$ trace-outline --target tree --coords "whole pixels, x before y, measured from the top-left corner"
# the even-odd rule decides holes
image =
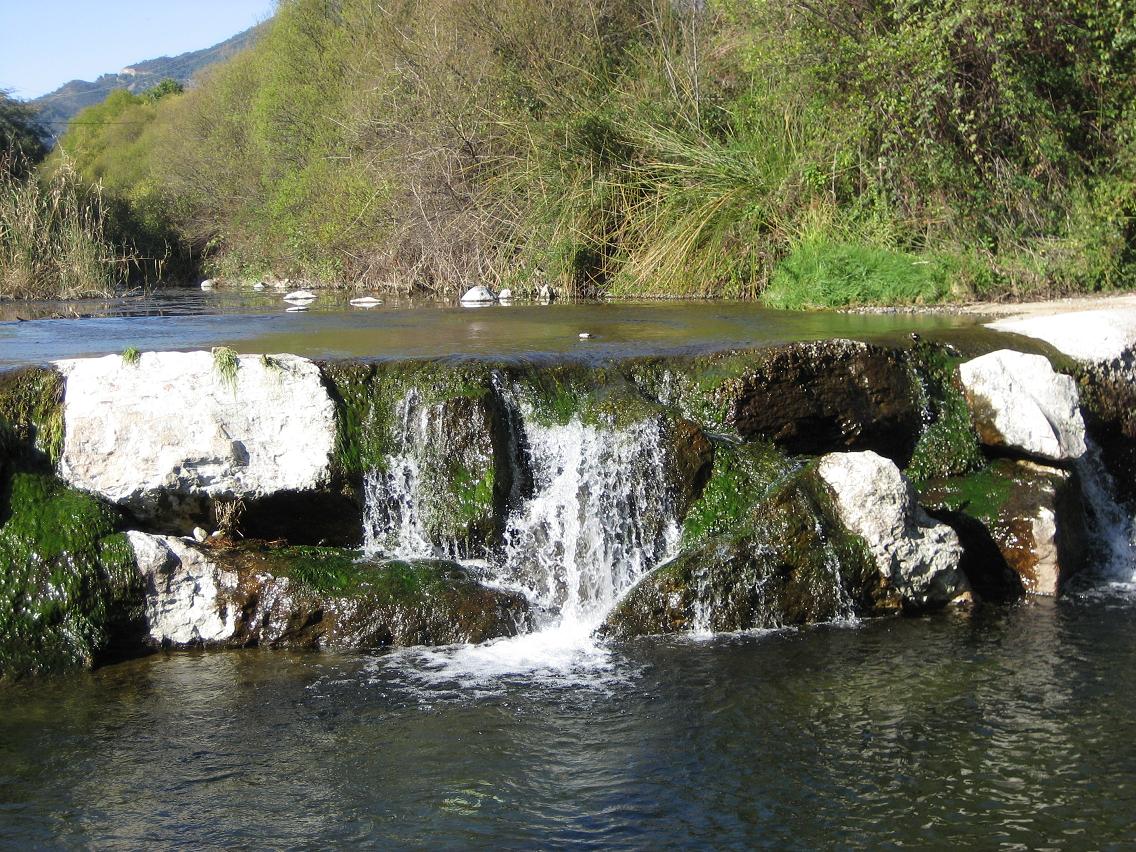
[[[42,139],[43,131],[36,118],[35,111],[27,105],[10,97],[8,92],[0,91],[0,163],[10,170],[24,170],[39,163],[47,155],[47,149]]]

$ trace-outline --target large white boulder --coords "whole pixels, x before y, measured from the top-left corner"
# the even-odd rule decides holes
[[[238,357],[235,373],[221,369],[210,352],[144,353],[134,364],[119,356],[56,362],[65,378],[64,409],[64,446],[59,473],[72,486],[98,494],[149,519],[161,518],[185,533],[193,527],[190,513],[214,498],[254,499],[282,492],[302,492],[320,488],[327,482],[336,435],[336,412],[315,364],[292,355]]]
[[[1085,426],[1080,412],[1078,392],[1073,378],[1055,372],[1046,357],[1007,350],[998,350],[960,365],[960,376],[976,428],[982,441],[988,446],[1001,447],[1049,461],[1061,461],[1079,458],[1085,453]]]
[[[235,598],[239,579],[235,573],[221,569],[188,543],[173,537],[157,536],[131,531],[127,535],[134,552],[138,570],[145,583],[145,613],[149,640],[152,644],[181,646],[225,641],[233,636],[237,626],[239,611]]]
[[[1110,361],[1121,358],[1136,345],[1136,305],[1132,304],[1132,296],[1106,310],[1093,310],[1011,318],[988,323],[988,327],[998,331],[1013,333],[1038,339],[1048,343],[1061,352],[1075,359],[1091,362]]]
[[[914,490],[893,462],[871,451],[850,453],[835,453],[823,456],[816,471],[834,493],[837,512],[846,527],[865,541],[889,587],[900,594],[905,602],[918,608],[946,604],[969,591],[969,584],[961,568],[963,549],[956,533],[947,525],[935,522],[919,507]]]

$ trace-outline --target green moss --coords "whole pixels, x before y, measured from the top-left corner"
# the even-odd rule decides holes
[[[770,355],[766,351],[734,351],[692,357],[639,359],[625,365],[626,376],[639,388],[641,393],[670,410],[676,410],[706,429],[714,431],[728,431],[726,420],[730,401],[734,395],[730,392],[733,383],[765,362]]]
[[[482,399],[489,393],[490,369],[487,365],[429,361],[366,363],[333,361],[320,366],[338,408],[338,429],[336,451],[336,466],[344,475],[357,476],[372,470],[383,470],[386,466],[385,457],[393,452],[398,440],[400,424],[396,422],[398,407],[411,391],[418,392],[421,404],[432,405],[452,399]]]
[[[55,369],[31,367],[0,373],[0,420],[7,421],[6,434],[10,452],[16,452],[19,447],[35,450],[43,455],[51,466],[55,466],[61,457],[63,441],[63,378]]]
[[[683,525],[682,542],[685,547],[692,547],[712,537],[736,531],[739,525],[746,523],[754,509],[775,489],[800,468],[800,464],[786,457],[771,445],[760,442],[739,445],[722,442],[716,446],[712,474],[699,499],[688,511]]]
[[[992,526],[999,518],[1003,509],[1015,494],[1014,466],[1012,462],[999,462],[967,475],[934,480],[926,484],[922,490],[922,499],[929,507],[956,512],[963,512]]]
[[[969,409],[957,377],[957,365],[961,359],[953,356],[942,346],[920,343],[911,352],[912,366],[923,396],[924,428],[905,473],[917,484],[937,478],[963,475],[980,469],[985,463],[979,439],[973,425]]]
[[[454,579],[468,579],[455,563],[434,560],[394,561],[365,561],[360,552],[318,547],[290,547],[268,552],[263,563],[274,575],[287,577],[313,593],[341,598],[364,598],[378,605],[413,605],[450,588]]]
[[[3,492],[4,521],[0,533],[0,564],[6,567],[0,575],[0,678],[92,664],[112,646],[122,629],[140,617],[142,595],[128,541],[115,531],[121,521],[117,511],[86,494],[65,487],[58,480],[44,474],[18,470],[5,476]]]

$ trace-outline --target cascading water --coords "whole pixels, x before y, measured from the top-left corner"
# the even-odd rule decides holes
[[[527,421],[528,454],[534,480],[534,493],[508,520],[498,578],[503,583],[521,585],[546,612],[555,613],[561,627],[571,625],[590,632],[633,582],[673,552],[679,537],[677,511],[661,477],[666,465],[662,428],[656,420],[647,420],[623,430],[606,430],[584,424],[576,416],[567,425],[545,426]]]
[[[1090,539],[1094,542],[1094,556],[1097,562],[1094,573],[1106,582],[1136,588],[1136,520],[1115,498],[1115,486],[1096,446],[1090,440],[1087,451],[1077,463],[1077,470],[1085,498]]]
[[[679,510],[665,480],[668,463],[662,419],[652,417],[623,428],[585,424],[578,415],[562,425],[541,422],[515,389],[498,380],[493,386],[512,434],[511,441],[532,482],[524,497],[515,493],[499,545],[480,568],[489,583],[523,591],[534,607],[536,628],[529,636],[461,650],[464,664],[475,660],[479,669],[507,671],[570,667],[584,656],[592,668],[603,653],[590,637],[608,611],[639,577],[674,554],[680,538]],[[371,554],[402,558],[456,556],[455,543],[432,537],[424,519],[429,483],[424,472],[431,467],[431,456],[451,437],[442,433],[443,416],[412,390],[396,408],[395,452],[385,457],[385,467],[366,476],[365,550]],[[415,650],[421,661],[443,664],[448,672],[454,659],[436,651]]]

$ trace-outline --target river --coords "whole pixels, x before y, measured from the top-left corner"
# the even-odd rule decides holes
[[[974,615],[888,620],[765,634],[549,649],[528,637],[478,649],[411,650],[341,656],[266,652],[159,655],[77,676],[17,685],[6,692],[0,732],[0,842],[7,846],[292,847],[334,844],[431,848],[583,845],[604,848],[970,846],[985,848],[1116,848],[1131,842],[1136,804],[1136,605],[1126,592],[1096,592],[1087,596],[982,610]]]

